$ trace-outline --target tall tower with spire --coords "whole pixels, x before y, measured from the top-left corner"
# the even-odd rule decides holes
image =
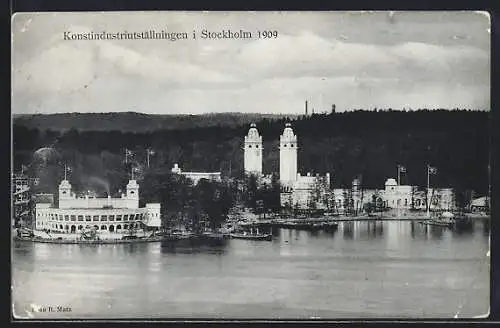
[[[262,140],[262,136],[260,136],[255,124],[252,123],[248,132],[244,139],[244,168],[245,174],[251,174],[262,175],[262,165],[263,159],[262,155],[263,151]]]
[[[280,181],[282,185],[291,187],[292,183],[296,181],[297,177],[297,137],[294,133],[292,127],[290,123],[286,123],[283,133],[280,137]]]

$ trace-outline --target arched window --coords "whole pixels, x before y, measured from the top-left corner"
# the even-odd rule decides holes
[[[294,146],[294,144],[292,144],[289,146],[293,148]]]
[[[107,229],[105,225],[101,225],[101,230],[107,230]]]
[[[252,148],[252,145],[248,145],[248,148]]]
[[[128,229],[128,224],[125,224],[124,227],[124,229]]]
[[[82,230],[83,228],[82,224],[81,226],[80,224],[78,227],[78,230]]]
[[[109,232],[114,232],[114,227],[115,226],[111,225],[109,227]]]
[[[117,225],[116,229],[117,231],[122,229],[121,225]]]
[[[257,148],[259,148],[259,145],[254,146]]]
[[[95,230],[98,230],[99,228],[99,226],[98,225],[94,225]]]
[[[70,229],[71,233],[77,232],[76,231],[76,227],[77,226],[73,225],[71,227],[71,231]]]
[[[63,229],[63,225],[60,225],[59,227],[62,231]]]

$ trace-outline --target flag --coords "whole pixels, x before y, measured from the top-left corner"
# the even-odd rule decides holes
[[[72,171],[71,167],[66,167],[66,171],[68,172],[72,172]]]
[[[398,166],[398,169],[400,173],[406,173],[406,167],[402,166]]]
[[[437,168],[429,166],[428,167],[428,173],[431,174],[436,174],[437,172]]]
[[[24,171],[28,170],[28,167],[26,165],[22,165],[21,168],[22,171]]]
[[[150,155],[154,155],[155,153],[155,151],[153,150],[148,150],[148,154]]]
[[[133,152],[131,150],[127,149],[125,149],[127,157],[128,156],[132,156],[133,154]]]
[[[131,170],[133,170],[133,172],[139,172],[139,168],[135,167]]]

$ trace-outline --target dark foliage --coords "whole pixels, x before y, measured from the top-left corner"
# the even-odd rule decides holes
[[[331,173],[334,187],[349,187],[353,178],[362,174],[364,188],[381,188],[387,177],[397,177],[397,163],[406,166],[408,172],[401,175],[401,183],[426,186],[426,163],[438,167],[438,174],[432,177],[432,186],[471,189],[485,195],[488,187],[488,154],[490,146],[490,136],[489,112],[457,110],[453,111],[443,110],[432,111],[422,110],[413,112],[391,111],[359,111],[301,117],[292,122],[299,139],[299,171],[303,173]],[[146,160],[146,149],[151,147],[157,152],[150,162],[153,168],[169,169],[176,162],[185,170],[220,171],[226,176],[243,176],[243,162],[242,143],[248,127],[237,120],[232,123],[229,118],[223,125],[197,127],[159,130],[152,129],[139,133],[119,131],[77,131],[78,126],[65,132],[31,129],[21,124],[14,124],[14,163],[17,170],[22,163],[27,164],[32,162],[33,151],[41,147],[53,146],[62,154],[61,162],[67,162],[76,167],[76,171],[94,171],[86,174],[93,174],[107,179],[112,186],[126,178],[127,172],[122,166],[125,147],[135,152],[134,161],[143,166]],[[259,132],[264,136],[264,173],[277,172],[279,167],[278,139],[287,118],[264,118],[256,122]],[[178,120],[199,120],[198,116]]]

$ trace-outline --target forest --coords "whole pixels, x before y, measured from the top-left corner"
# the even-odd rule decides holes
[[[224,114],[219,114],[214,122],[198,126],[184,123],[190,120],[200,121],[199,117],[186,116],[177,118],[179,124],[171,123],[170,128],[146,129],[141,131],[119,130],[92,130],[89,122],[85,128],[78,127],[79,120],[75,120],[68,130],[33,127],[24,121],[14,120],[13,137],[14,170],[19,171],[24,164],[28,173],[40,178],[39,190],[45,192],[56,192],[58,183],[64,174],[64,163],[71,167],[71,181],[77,191],[91,189],[97,192],[117,194],[130,176],[132,166],[137,167],[139,177],[149,170],[169,171],[176,162],[185,171],[221,171],[224,177],[243,177],[243,138],[248,131],[250,120],[255,123],[264,141],[264,174],[279,173],[279,137],[286,122],[291,122],[298,137],[298,166],[300,174],[330,172],[333,188],[350,187],[353,178],[360,176],[363,188],[382,188],[387,177],[397,178],[397,164],[406,166],[406,173],[401,173],[401,183],[423,186],[427,183],[426,164],[437,168],[438,173],[432,177],[432,186],[471,189],[480,194],[487,194],[489,179],[488,170],[491,126],[490,112],[466,110],[422,110],[414,111],[376,110],[368,111],[355,111],[294,117],[248,115],[244,121],[224,118]],[[154,154],[150,155],[148,168],[147,149],[153,150]],[[125,162],[125,149],[132,151]]]

